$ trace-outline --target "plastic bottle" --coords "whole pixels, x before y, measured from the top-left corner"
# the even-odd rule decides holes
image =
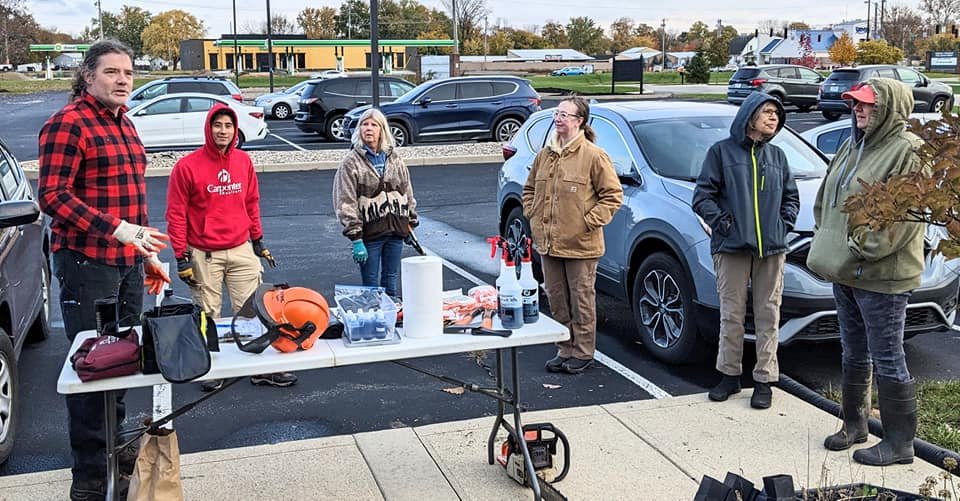
[[[523,303],[522,290],[519,282],[516,277],[515,267],[512,260],[507,260],[506,265],[506,274],[500,288],[498,295],[500,304],[499,315],[502,326],[506,329],[517,329],[523,327]]]
[[[498,292],[497,303],[497,311],[499,316],[501,313],[501,308],[499,298],[499,291],[507,275],[506,262],[507,258],[506,243],[502,237],[496,236],[494,237],[488,237],[487,240],[491,245],[491,258],[497,258],[497,251],[500,250],[500,255],[499,272],[495,281],[495,285]]]
[[[523,320],[524,325],[537,322],[539,318],[539,284],[533,275],[531,245],[530,239],[527,239],[526,248],[526,252],[521,261],[521,272],[519,282],[522,294]]]
[[[378,310],[375,315],[375,319],[374,338],[379,339],[384,339],[387,337],[386,320],[383,311]]]

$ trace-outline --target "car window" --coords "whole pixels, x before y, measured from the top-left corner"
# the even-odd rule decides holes
[[[463,82],[459,84],[460,88],[460,99],[476,99],[493,97],[493,85],[489,82]]]
[[[357,89],[355,95],[360,96],[372,96],[372,80],[362,80],[358,82]]]
[[[876,75],[882,78],[898,79],[897,78],[896,74],[893,69],[881,69],[877,70]]]
[[[11,200],[14,196],[18,186],[18,182],[14,167],[11,160],[5,154],[0,154],[0,187],[2,187],[2,195],[4,200]]]
[[[850,127],[843,127],[843,128],[830,131],[818,136],[816,143],[818,149],[825,154],[835,154],[843,142],[849,137],[850,131]]]
[[[831,73],[827,80],[836,81],[858,81],[860,77],[859,76],[859,72],[854,70],[840,71],[839,70]]]
[[[454,100],[456,97],[456,85],[452,83],[448,84],[442,84],[426,92],[423,98],[430,98],[434,102]]]
[[[797,68],[801,79],[807,81],[818,82],[821,77],[819,74],[814,71],[808,69],[802,68]]]
[[[518,86],[516,83],[508,82],[493,82],[493,88],[494,96],[506,95],[515,92]]]
[[[192,98],[187,98],[185,112],[205,112],[210,110],[214,104],[214,100],[205,98],[198,98],[194,97]]]
[[[751,79],[759,76],[760,70],[756,68],[742,68],[737,70],[735,74],[730,79],[739,80]]]
[[[634,166],[631,154],[625,138],[618,128],[614,124],[603,118],[599,117],[593,117],[591,125],[596,134],[596,144],[606,152],[610,157],[616,171],[618,175],[626,175],[630,173]]]
[[[526,139],[531,151],[537,152],[542,148],[546,141],[547,135],[553,122],[552,115],[548,115],[533,122],[526,132]]]
[[[355,95],[354,89],[355,90],[357,81],[352,79],[336,79],[327,81],[326,83],[321,85],[317,85],[317,87],[328,93],[333,94],[348,95],[350,96]]]
[[[693,181],[699,175],[706,153],[713,144],[729,136],[729,130],[733,117],[678,117],[669,119],[638,121],[631,124],[637,136],[642,151],[651,167],[662,176]],[[793,133],[787,130],[783,130],[770,142],[783,149],[791,169],[797,177],[813,177],[822,176],[826,166],[821,157]]]
[[[898,68],[897,71],[900,77],[901,81],[910,86],[916,86],[917,82],[923,81],[919,74],[914,71],[908,69]]]
[[[142,110],[142,114],[148,116],[164,114],[179,113],[180,111],[180,98],[174,98],[172,99],[164,99],[149,105]]]
[[[387,82],[389,92],[388,95],[398,97],[404,94],[414,87],[413,85],[406,83],[394,81]]]
[[[165,83],[161,83],[149,87],[145,89],[139,94],[138,99],[141,100],[147,100],[152,99],[161,95],[167,94],[167,89],[168,85]]]
[[[798,73],[796,68],[781,68],[779,71],[779,77],[785,79],[799,79]]]

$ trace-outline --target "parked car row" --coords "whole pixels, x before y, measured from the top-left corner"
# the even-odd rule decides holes
[[[840,96],[857,83],[876,77],[896,79],[912,88],[915,101],[914,113],[939,112],[946,107],[952,108],[954,101],[953,88],[947,85],[930,79],[913,69],[892,65],[867,65],[854,68],[842,68],[834,70],[827,78],[804,66],[779,64],[739,68],[729,80],[727,98],[730,103],[741,104],[752,91],[763,91],[775,97],[785,104],[797,106],[802,113],[817,106],[828,120],[838,120],[841,115],[850,113],[849,104]]]

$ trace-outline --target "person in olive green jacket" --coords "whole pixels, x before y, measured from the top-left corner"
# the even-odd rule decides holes
[[[855,451],[852,458],[860,463],[879,466],[913,462],[913,444],[917,423],[915,385],[907,367],[903,345],[903,335],[907,304],[911,291],[920,285],[920,277],[924,268],[923,241],[925,226],[921,223],[895,223],[885,231],[875,231],[865,224],[857,224],[844,210],[845,199],[863,190],[859,181],[874,183],[922,168],[915,152],[923,142],[905,129],[905,122],[914,105],[911,89],[892,79],[876,78],[845,93],[842,98],[852,100],[853,132],[833,159],[814,204],[815,234],[807,260],[810,269],[833,283],[842,347],[842,429],[826,438],[824,445],[829,450],[843,450],[867,440],[872,371],[876,371],[884,436],[879,445]]]
[[[596,302],[595,285],[598,260],[604,253],[603,227],[611,221],[623,201],[623,190],[609,156],[594,143],[595,135],[589,124],[589,105],[581,97],[562,100],[554,113],[555,133],[534,160],[523,191],[523,210],[530,223],[534,246],[541,257],[545,286],[552,314],[556,320],[568,326],[571,332],[571,339],[558,343],[558,355],[546,363],[546,370],[553,372],[581,373],[593,364],[596,339]]]

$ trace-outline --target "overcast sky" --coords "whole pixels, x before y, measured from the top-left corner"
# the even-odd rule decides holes
[[[613,20],[625,16],[656,27],[665,17],[668,30],[683,31],[698,19],[713,27],[720,18],[725,25],[731,24],[741,32],[751,32],[764,19],[779,19],[805,22],[814,26],[867,16],[867,4],[862,0],[739,0],[735,8],[717,7],[714,0],[671,0],[668,6],[653,7],[647,2],[616,0],[486,0],[490,11],[488,21],[491,26],[499,22],[517,28],[540,26],[550,19],[566,24],[570,17],[587,15],[606,29]],[[119,12],[123,5],[139,6],[155,14],[164,10],[181,9],[192,13],[205,23],[207,37],[214,38],[231,30],[232,2],[227,0],[102,0],[103,11]],[[42,26],[74,34],[79,33],[97,15],[96,0],[26,0],[27,8]],[[301,0],[270,0],[272,15],[284,15],[295,23],[297,13],[306,5],[312,7],[330,6],[338,8],[341,2],[332,0],[305,2]],[[265,2],[238,0],[237,25],[260,24],[266,17]],[[440,0],[420,0],[427,7],[443,8]],[[906,4],[916,9],[919,0],[905,0]]]

